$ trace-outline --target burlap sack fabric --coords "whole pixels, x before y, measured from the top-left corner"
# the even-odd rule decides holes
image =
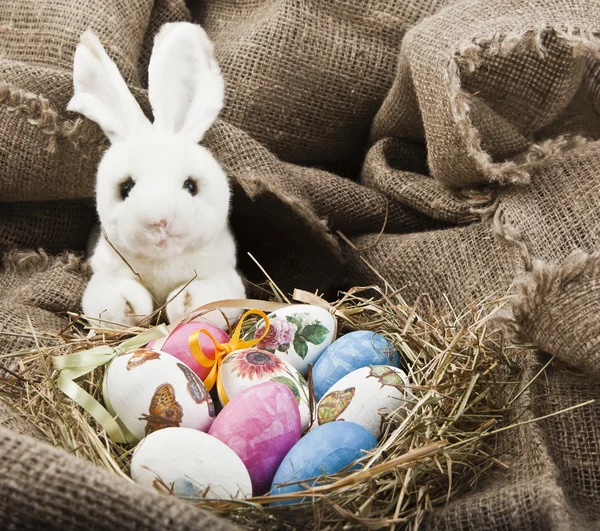
[[[70,94],[72,55],[80,33],[90,26],[112,45],[110,51],[128,81],[137,84],[145,79],[138,75],[137,63],[147,66],[153,33],[165,22],[190,19],[184,3],[166,1],[122,3],[40,2],[5,2],[0,5],[0,99],[2,103],[0,163],[0,250],[7,251],[16,247],[42,248],[54,254],[66,249],[83,249],[93,220],[93,175],[103,141],[101,134],[94,126],[64,120],[62,115]],[[149,529],[221,530],[237,528],[230,522],[224,521],[179,501],[136,486],[39,441],[44,434],[10,407],[10,402],[0,401],[0,458],[1,525],[2,529]],[[0,331],[0,352],[5,353],[32,347],[29,318],[41,345],[48,341],[44,332],[59,332],[68,321],[63,312],[77,310],[87,277],[85,264],[74,254],[56,256],[31,252],[12,252],[4,257],[0,279]],[[14,363],[3,363],[10,370]]]
[[[594,321],[600,310],[597,280],[600,274],[600,253],[596,252],[591,255],[576,250],[560,265],[536,261],[531,272],[519,280],[512,302],[508,310],[499,316],[499,321],[521,342],[533,342],[539,349],[549,353],[570,364],[582,368],[591,375],[600,374],[600,350]]]
[[[598,248],[595,193],[599,178],[595,166],[599,122],[595,107],[598,94],[596,69],[599,42],[592,34],[598,24],[598,10],[589,2],[536,2],[523,6],[520,2],[500,1],[494,2],[457,3],[412,29],[404,40],[394,83],[374,120],[371,135],[372,146],[366,158],[362,176],[363,183],[412,206],[434,218],[453,223],[450,227],[424,235],[362,235],[354,243],[369,261],[378,265],[378,272],[398,287],[406,286],[406,295],[410,300],[425,292],[438,301],[444,293],[457,305],[504,288],[516,274],[523,271],[531,257],[558,262],[578,247],[590,252]],[[409,174],[395,164],[398,137],[427,140],[429,178]],[[406,183],[420,179],[423,188],[415,197],[405,192]],[[360,272],[353,278],[376,277],[355,258],[353,263]],[[437,182],[456,188],[458,192],[447,192]],[[470,189],[474,184],[487,185],[475,193]],[[529,186],[509,186],[497,183],[529,183]]]
[[[521,422],[599,396],[594,379],[574,371],[598,372],[596,345],[596,258],[563,260],[577,247],[589,253],[598,249],[600,64],[596,34],[600,28],[600,6],[588,0],[543,0],[373,1],[189,1],[190,14],[181,0],[83,2],[7,0],[0,5],[0,249],[43,247],[48,253],[82,249],[93,218],[94,170],[107,141],[95,125],[63,111],[72,94],[72,56],[81,31],[90,28],[97,32],[146,111],[145,72],[153,35],[164,21],[195,19],[212,37],[227,84],[227,106],[204,141],[228,171],[235,189],[231,222],[239,244],[240,265],[252,281],[262,276],[246,253],[251,252],[281,287],[329,290],[352,283],[391,282],[410,300],[426,292],[435,302],[446,296],[457,306],[503,290],[522,273],[521,296],[504,319],[512,331],[572,365],[553,367],[522,394],[515,410]],[[492,473],[469,495],[433,512],[423,524],[433,528],[541,529],[592,528],[600,520],[599,410],[596,405],[521,427],[501,438],[499,460],[511,468]],[[32,440],[4,430],[1,437],[0,492],[10,527],[34,528],[49,521],[58,528],[111,528],[126,521],[134,528],[200,528],[223,525],[176,502],[136,488]],[[0,330],[14,333],[3,337],[0,354],[32,345],[21,333],[29,316],[37,333],[59,331],[66,321],[62,311],[77,310],[86,270],[75,256],[53,258],[43,254],[7,256],[0,278]],[[7,414],[0,417],[10,429],[36,436],[36,431]],[[538,359],[528,360],[523,382],[540,368]],[[45,473],[39,455],[60,464]],[[103,520],[110,505],[119,519]],[[353,247],[335,235],[341,230]],[[19,493],[29,492],[27,504]]]
[[[37,435],[35,429],[17,418],[0,402],[0,420],[9,419],[7,426],[21,433],[0,427],[0,445],[3,454],[0,460],[0,483],[2,494],[0,505],[2,512],[2,528],[9,530],[119,529],[128,530],[150,530],[179,529],[187,531],[221,531],[239,529],[231,523],[208,514],[172,497],[167,497],[152,491],[135,488],[131,483],[117,479],[112,473],[100,469],[62,451],[40,443],[30,437]]]
[[[600,512],[597,502],[600,492],[600,462],[598,454],[598,441],[600,437],[600,391],[596,377],[591,377],[563,365],[551,364],[542,377],[535,379],[533,384],[523,388],[523,393],[513,405],[510,421],[520,422],[520,426],[498,435],[498,458],[504,464],[483,477],[472,492],[429,514],[424,521],[424,529],[512,529],[517,530],[558,529],[562,530],[597,529],[600,522]],[[522,383],[528,382],[538,373],[547,359],[533,357],[525,361]],[[568,407],[573,407],[589,400],[597,400],[593,405],[533,423],[528,422]]]

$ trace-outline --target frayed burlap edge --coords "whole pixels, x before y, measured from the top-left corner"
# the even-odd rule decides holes
[[[516,281],[514,286],[517,293],[512,296],[509,309],[498,313],[495,321],[507,330],[515,342],[522,343],[529,343],[532,339],[528,331],[531,325],[537,321],[549,299],[555,299],[565,292],[569,285],[580,280],[585,277],[595,277],[600,273],[600,250],[590,255],[580,250],[575,250],[559,265],[546,263],[540,260],[534,260],[532,264],[532,270]]]
[[[42,249],[36,250],[13,250],[4,254],[1,261],[2,269],[14,273],[28,274],[29,275],[47,270],[54,265],[59,265],[66,271],[81,274],[87,276],[91,274],[90,268],[82,256],[69,252],[54,256],[50,256]]]
[[[514,247],[523,263],[524,272],[532,271],[534,259],[521,231],[510,224],[507,218],[506,211],[502,205],[500,195],[497,201],[486,210],[481,212],[482,219],[492,219],[492,228],[494,236],[498,239]],[[554,158],[569,151],[581,148],[593,142],[580,136],[565,135],[532,146],[530,150],[522,156],[524,161],[522,167],[538,168],[547,163],[551,163]]]
[[[61,137],[69,139],[76,146],[80,144],[97,145],[99,153],[108,146],[108,141],[98,126],[90,121],[79,118],[72,120],[61,119],[56,111],[52,109],[49,101],[43,97],[17,88],[9,84],[0,82],[0,104],[4,104],[9,111],[18,113],[26,119],[28,123],[42,130],[48,137],[47,151],[55,154],[57,147],[57,138]]]
[[[412,208],[435,220],[462,225],[473,223],[491,215],[495,212],[498,204],[497,189],[490,187],[448,189],[431,177],[413,172],[394,168],[389,159],[394,147],[395,138],[387,137],[375,142],[366,154],[361,176],[364,185],[380,191],[393,200]],[[396,182],[393,186],[381,184],[388,178]]]
[[[542,43],[543,34],[554,32],[556,36],[570,46],[574,57],[585,54],[600,56],[600,39],[596,37],[591,29],[567,28],[557,28],[545,25],[535,28],[531,28],[521,33],[494,34],[490,36],[473,38],[460,45],[451,59],[445,72],[451,115],[464,142],[469,155],[474,161],[478,170],[492,182],[523,184],[529,184],[531,170],[550,156],[574,147],[562,136],[531,147],[517,159],[503,162],[493,162],[491,155],[482,149],[481,136],[469,115],[474,96],[462,88],[460,70],[462,66],[472,73],[489,57],[498,56],[503,57],[520,47],[532,49],[543,58],[547,52]],[[581,146],[586,140],[582,137],[577,137],[576,143]]]

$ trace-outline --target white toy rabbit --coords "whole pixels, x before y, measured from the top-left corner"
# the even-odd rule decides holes
[[[246,292],[236,269],[235,243],[228,227],[230,192],[227,175],[208,150],[198,144],[221,110],[224,98],[224,83],[214,56],[212,43],[201,27],[188,23],[165,24],[156,36],[149,66],[149,97],[154,117],[153,124],[147,119],[97,37],[89,32],[83,33],[74,58],[74,95],[66,109],[80,113],[98,124],[112,143],[98,166],[96,196],[100,222],[108,240],[100,236],[91,259],[93,275],[84,293],[82,303],[85,314],[109,323],[132,325],[175,296],[191,279],[195,278],[165,309],[170,322],[180,318],[186,310],[220,299],[244,298]],[[231,319],[240,315],[239,310],[224,310]]]

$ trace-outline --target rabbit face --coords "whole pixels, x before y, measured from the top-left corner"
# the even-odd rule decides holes
[[[78,112],[99,124],[111,142],[98,168],[96,195],[99,217],[107,237],[114,246],[128,254],[153,258],[171,257],[192,247],[201,248],[219,236],[226,227],[229,207],[229,189],[226,175],[209,151],[197,144],[212,124],[223,106],[224,92],[223,80],[214,56],[211,42],[199,26],[188,23],[165,24],[156,37],[148,71],[149,86],[148,95],[154,117],[152,124],[146,117],[111,59],[96,36],[88,32],[84,33],[76,51],[74,65],[74,95],[67,109]]]
[[[134,139],[114,144],[105,155],[98,169],[97,207],[101,223],[110,242],[131,254],[163,259],[191,248],[203,247],[217,237],[226,228],[230,195],[227,177],[219,165],[205,148],[172,135],[151,132]]]

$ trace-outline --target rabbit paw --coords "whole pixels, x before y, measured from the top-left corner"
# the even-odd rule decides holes
[[[235,277],[229,278],[229,282],[216,282],[212,279],[206,280],[196,280],[192,282],[180,293],[181,287],[172,292],[168,299],[175,297],[166,307],[166,311],[169,322],[173,323],[183,317],[185,313],[192,311],[201,306],[215,301],[233,298],[245,298],[245,292],[242,282],[236,272]],[[202,316],[221,328],[226,330],[237,321],[243,312],[237,308],[224,308],[220,310],[215,310],[207,313]]]
[[[83,295],[82,306],[84,314],[95,319],[99,319],[102,326],[118,328],[119,325],[134,326],[153,311],[153,300],[148,290],[135,280],[126,278],[117,279],[93,275]]]

